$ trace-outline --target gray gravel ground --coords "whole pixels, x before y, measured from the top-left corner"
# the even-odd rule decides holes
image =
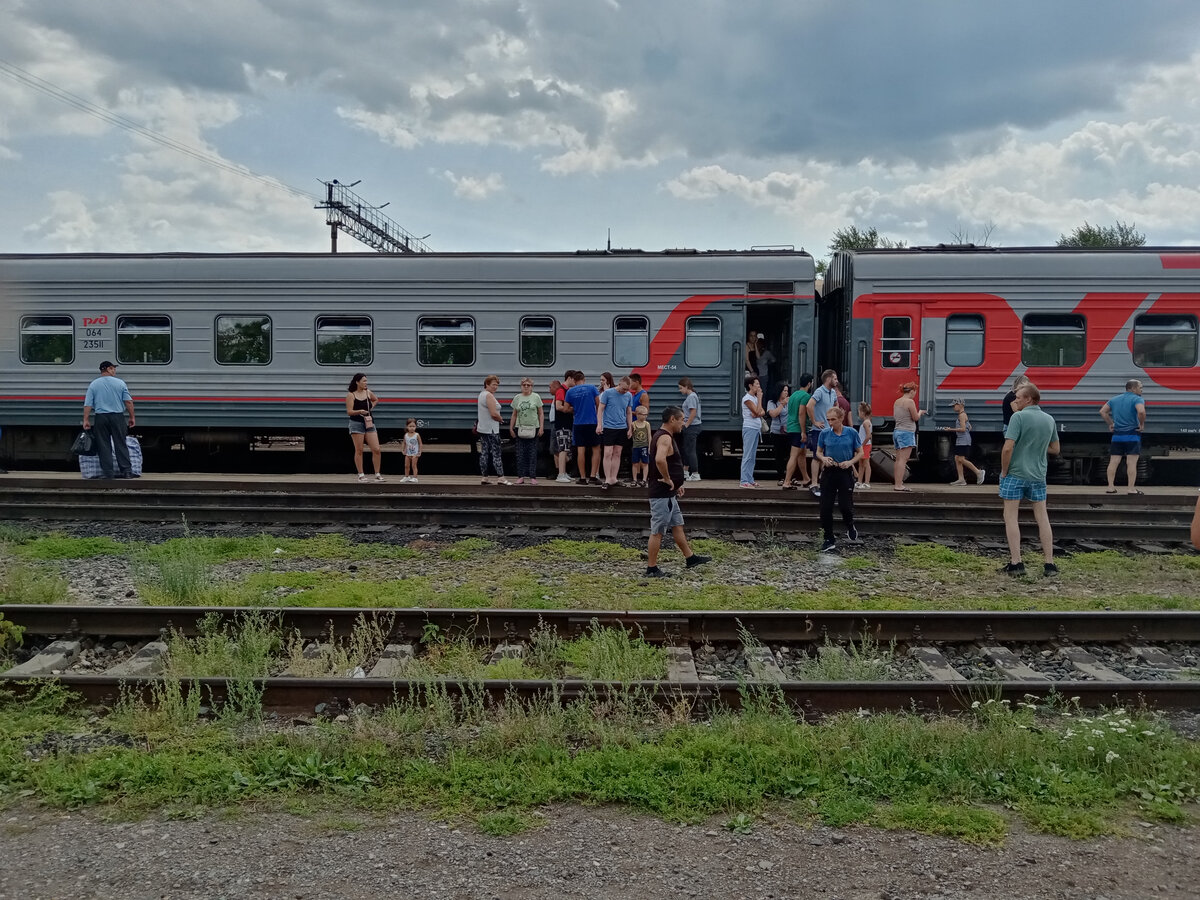
[[[509,898],[527,900],[648,897],[743,898],[1073,898],[1194,898],[1200,875],[1194,832],[1133,822],[1133,837],[1079,842],[1016,831],[1002,849],[980,849],[945,839],[859,827],[840,829],[801,826],[782,818],[759,818],[751,835],[737,835],[714,823],[686,828],[614,809],[563,806],[547,810],[544,826],[516,837],[493,837],[407,812],[380,818],[341,814],[300,818],[282,813],[257,813],[183,821],[105,822],[95,814],[10,809],[0,816],[0,898],[296,898]]]

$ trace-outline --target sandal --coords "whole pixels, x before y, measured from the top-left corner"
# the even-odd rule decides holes
[[[1107,490],[1104,492],[1107,494],[1115,494],[1119,492],[1114,488],[1115,489]]]
[[[913,489],[906,487],[893,487],[893,491],[902,492],[913,492]]]
[[[490,483],[488,479],[484,477],[481,481],[481,485],[489,485]]]

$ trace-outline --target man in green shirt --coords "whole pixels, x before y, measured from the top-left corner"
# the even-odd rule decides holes
[[[1057,455],[1060,451],[1056,423],[1052,417],[1040,409],[1040,392],[1031,382],[1018,388],[1013,405],[1015,411],[1005,433],[1005,442],[1002,450],[999,495],[1004,502],[1003,516],[1011,561],[999,571],[1015,577],[1026,575],[1020,552],[1019,507],[1022,500],[1031,501],[1045,561],[1043,575],[1050,576],[1058,574],[1053,555],[1053,537],[1046,506],[1047,454]]]
[[[809,391],[814,377],[806,372],[801,378],[797,390],[790,395],[788,402],[785,428],[790,440],[790,451],[782,487],[786,490],[794,488],[793,477],[797,472],[800,476],[799,487],[807,484],[807,468],[805,464],[807,433],[808,404],[811,398]]]

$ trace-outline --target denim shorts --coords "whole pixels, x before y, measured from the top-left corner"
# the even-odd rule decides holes
[[[1141,441],[1140,436],[1135,435],[1127,436],[1120,435],[1112,438],[1109,452],[1111,456],[1141,456]]]
[[[349,419],[349,434],[373,434],[378,431],[374,425],[367,427],[360,418]]]
[[[631,450],[633,464],[648,464],[649,460],[649,447],[633,447]]]
[[[650,530],[652,534],[666,534],[674,527],[684,525],[684,519],[680,508],[678,499],[674,497],[650,498],[651,519]]]
[[[1028,481],[1014,476],[1009,475],[1001,478],[999,486],[999,497],[1004,500],[1024,500],[1032,502],[1038,502],[1045,501],[1047,497],[1047,486],[1045,482]]]
[[[893,442],[895,449],[915,448],[917,443],[916,438],[916,433],[912,431],[893,431]]]

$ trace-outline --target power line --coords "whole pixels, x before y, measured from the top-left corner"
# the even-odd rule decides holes
[[[291,186],[276,179],[256,173],[244,167],[232,164],[208,152],[173,139],[81,97],[5,60],[0,59],[0,72],[18,83],[47,95],[88,115],[187,156],[204,164],[311,201],[320,199],[311,193]]]

